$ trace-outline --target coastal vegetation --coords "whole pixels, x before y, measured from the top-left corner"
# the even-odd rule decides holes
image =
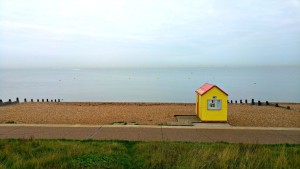
[[[51,140],[29,139],[5,139],[0,141],[0,169],[5,168],[296,168],[300,166],[300,145],[291,145],[287,144],[271,145],[248,144],[214,143],[177,142],[144,142],[122,141],[70,140]]]

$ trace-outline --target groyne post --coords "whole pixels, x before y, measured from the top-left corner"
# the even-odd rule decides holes
[[[37,102],[39,102],[39,99],[37,99]]]
[[[236,105],[237,104],[237,100],[235,100]]]
[[[258,106],[261,106],[261,101],[258,101]]]
[[[233,103],[232,99],[231,101],[231,105]]]
[[[3,102],[1,98],[0,100],[0,104],[4,103]]]
[[[46,98],[46,102],[49,102],[48,98],[47,100]]]
[[[42,99],[42,102],[44,102],[44,99]]]
[[[244,101],[240,100],[240,104],[244,103],[242,102]]]
[[[33,99],[31,99],[31,102],[33,102]]]
[[[16,101],[18,104],[19,102],[19,98],[17,96]]]
[[[26,98],[24,98],[24,102],[27,102]]]
[[[252,99],[251,102],[252,105],[255,105],[254,99]]]
[[[270,102],[266,101],[266,105],[269,105],[269,103]]]
[[[58,102],[60,102],[60,99],[58,99]]]
[[[245,99],[245,103],[247,104],[247,99]]]
[[[10,98],[8,102],[11,103],[12,102]]]

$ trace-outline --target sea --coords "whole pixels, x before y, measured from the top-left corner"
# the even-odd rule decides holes
[[[34,101],[44,99],[59,99],[66,102],[160,102],[191,103],[195,102],[195,90],[205,83],[209,83],[214,84],[229,94],[229,100],[238,100],[253,99],[262,101],[279,102],[300,102],[300,66],[260,66],[256,67],[186,67],[154,68],[112,68],[52,69],[0,69],[0,97],[4,102],[11,98],[13,102],[18,97],[21,102],[26,98],[27,100],[34,99]]]

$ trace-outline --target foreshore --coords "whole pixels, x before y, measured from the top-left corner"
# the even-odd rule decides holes
[[[101,125],[112,124],[117,122],[134,123],[144,125],[161,125],[176,122],[175,115],[195,115],[195,103],[126,103],[92,102],[70,102],[48,103],[40,103],[21,103],[13,105],[5,106],[0,107],[0,123],[34,124],[72,124],[95,125]],[[300,103],[280,103],[281,106],[289,106],[291,109],[286,109],[281,107],[269,106],[261,106],[246,104],[229,104],[228,109],[228,123],[233,126],[271,127],[300,127]]]

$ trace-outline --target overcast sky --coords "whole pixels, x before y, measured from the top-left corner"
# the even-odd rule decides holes
[[[281,65],[300,64],[300,0],[167,0],[56,0],[0,0],[0,68],[37,67],[75,67],[140,66],[193,66],[200,65],[204,66],[213,65]]]

